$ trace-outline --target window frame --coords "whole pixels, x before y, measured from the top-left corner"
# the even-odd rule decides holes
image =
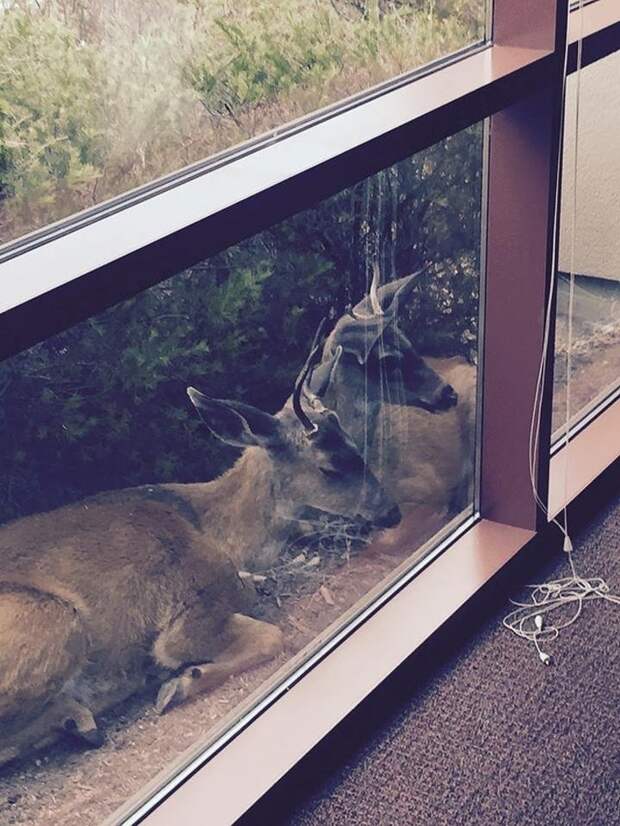
[[[416,76],[408,84],[392,89],[357,106],[311,124],[276,141],[267,139],[253,151],[212,163],[201,176],[183,180],[146,199],[125,201],[106,214],[86,212],[81,223],[67,221],[46,235],[34,234],[0,252],[0,270],[10,287],[0,298],[0,322],[5,332],[0,343],[1,360],[196,263],[441,140],[493,114],[540,85],[545,86],[553,55],[549,50],[486,45],[459,59]]]
[[[484,304],[478,513],[465,527],[445,540],[424,563],[368,610],[354,628],[349,626],[313,661],[212,746],[209,759],[199,759],[153,794],[145,805],[134,799],[108,822],[163,824],[201,821],[201,808],[208,806],[211,823],[229,823],[236,819],[542,529],[547,519],[533,501],[527,464],[530,414],[543,338],[543,308],[553,287],[557,240],[554,218],[560,167],[563,82],[568,10],[567,0],[494,0],[491,42],[458,53],[299,122],[294,127],[208,161],[192,169],[0,248],[0,277],[8,286],[0,300],[0,359],[4,359],[305,208],[355,182],[485,118],[490,118],[487,160],[486,282]],[[537,459],[538,485],[553,514],[564,505],[558,480],[567,455],[571,456],[570,500],[618,457],[619,397],[595,410],[568,446],[550,454],[553,352],[544,382],[540,447]],[[620,10],[614,0],[597,0],[569,13],[567,55],[569,72],[576,69],[578,37],[582,28],[584,66],[620,48]],[[358,662],[362,650],[373,663],[354,687],[344,677]],[[315,703],[317,692],[330,698],[329,704]]]

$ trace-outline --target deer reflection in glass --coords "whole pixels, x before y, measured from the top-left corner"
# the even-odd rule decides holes
[[[323,347],[321,362],[313,372],[308,386],[339,416],[343,426],[352,437],[373,471],[385,488],[420,527],[418,534],[434,531],[450,517],[460,512],[473,497],[473,484],[476,378],[476,367],[461,357],[443,358],[422,357],[399,325],[399,314],[423,269],[379,287],[380,273],[375,263],[370,292],[352,309],[337,320]],[[416,526],[407,518],[399,531],[408,532],[410,541],[416,537]],[[343,352],[334,367],[333,360],[340,348]]]

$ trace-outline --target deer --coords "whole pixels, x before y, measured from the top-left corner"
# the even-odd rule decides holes
[[[216,438],[243,451],[236,463],[219,477],[204,483],[148,485],[102,493],[55,510],[16,519],[0,529],[0,766],[67,736],[87,746],[100,746],[104,739],[96,717],[134,694],[153,688],[158,714],[214,688],[232,676],[274,658],[283,650],[283,634],[275,624],[251,617],[255,588],[238,573],[274,563],[296,518],[307,507],[381,527],[394,526],[400,519],[400,509],[377,481],[335,413],[316,397],[307,385],[320,347],[315,344],[287,403],[275,416],[243,402],[212,398],[192,387],[186,392],[205,425]],[[342,352],[338,349],[330,366],[323,363],[322,371],[329,380]]]
[[[379,270],[375,263],[369,294],[337,320],[323,346],[322,361],[313,373],[310,385],[339,416],[343,424],[367,460],[370,467],[390,495],[421,524],[420,532],[429,534],[464,508],[472,496],[476,393],[476,368],[462,357],[442,358],[421,357],[398,323],[398,312],[410,294],[422,269],[381,286]],[[411,530],[410,520],[404,520],[398,531]],[[340,348],[343,354],[333,367],[334,356]],[[398,539],[399,531],[393,533],[394,542]],[[389,531],[382,538],[389,542]],[[332,379],[324,381],[328,371]]]

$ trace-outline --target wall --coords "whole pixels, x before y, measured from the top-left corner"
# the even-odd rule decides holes
[[[594,276],[598,276],[620,281],[620,52],[616,52],[608,57],[582,70],[579,108],[577,196],[574,272]],[[560,269],[566,272],[570,271],[573,203],[573,170],[575,147],[575,109],[577,78],[574,73],[568,80],[562,196],[560,255]]]

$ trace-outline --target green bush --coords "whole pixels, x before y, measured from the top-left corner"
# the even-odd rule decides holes
[[[339,15],[330,4],[309,3],[305,0],[271,0],[270,5],[246,3],[244,11],[232,17],[215,17],[212,25],[195,44],[193,57],[188,62],[186,70],[188,80],[210,112],[232,117],[249,108],[272,101],[283,95],[309,86],[319,94],[322,86],[342,72],[387,59],[398,49],[402,49],[408,33],[406,17],[397,10],[389,16],[351,17]]]
[[[183,148],[196,136],[198,103],[193,92],[182,85],[178,48],[190,26],[190,14],[181,7],[176,16],[177,28],[167,29],[155,17],[135,31],[125,18],[110,19],[103,30],[86,28],[82,16],[64,17],[57,10],[48,14],[20,6],[0,15],[0,191],[4,198],[4,221],[13,235],[72,213],[187,163]],[[0,213],[0,237],[3,221]]]
[[[15,10],[0,17],[0,192],[35,215],[61,192],[76,191],[93,180],[103,166],[105,158],[105,114],[101,108],[102,85],[99,59],[95,48],[78,42],[74,34],[58,21],[22,10]]]
[[[0,11],[0,241],[13,238],[175,170],[450,51],[478,36],[477,0],[450,0],[451,13],[435,0],[217,0],[125,0],[14,0]]]

